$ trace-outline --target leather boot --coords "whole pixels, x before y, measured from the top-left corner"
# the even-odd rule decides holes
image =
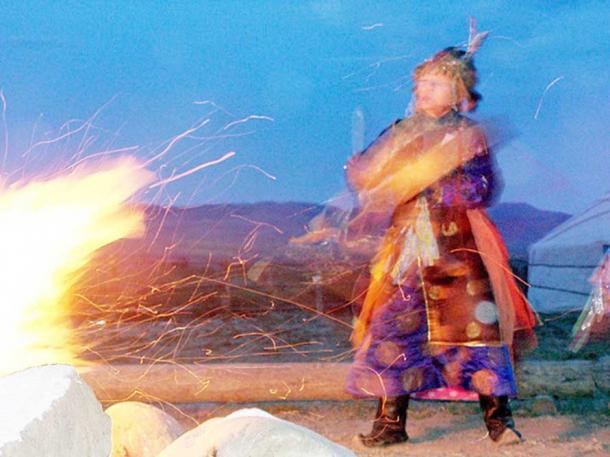
[[[371,447],[383,446],[403,442],[408,440],[408,436],[406,432],[406,418],[409,399],[409,395],[380,399],[379,402],[376,416],[372,430],[368,435],[359,434],[358,436],[361,442],[364,446]]]
[[[479,395],[479,401],[490,439],[496,443],[501,444],[515,444],[523,441],[521,433],[515,428],[515,424],[512,416],[512,412],[509,405],[507,396],[503,396],[495,397],[491,396]]]

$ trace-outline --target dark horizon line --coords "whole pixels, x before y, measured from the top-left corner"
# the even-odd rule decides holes
[[[136,205],[143,205],[147,208],[157,207],[166,209],[170,208],[178,210],[186,210],[209,207],[251,206],[262,205],[296,205],[304,207],[309,206],[319,208],[325,207],[336,208],[341,207],[328,204],[313,202],[290,200],[281,201],[267,200],[261,200],[254,202],[233,202],[211,203],[203,203],[192,206],[172,205],[168,206],[152,203],[137,202]],[[500,206],[517,205],[523,205],[536,210],[561,215],[573,216],[574,214],[566,212],[541,208],[529,203],[521,201],[499,202],[487,208],[492,210]]]

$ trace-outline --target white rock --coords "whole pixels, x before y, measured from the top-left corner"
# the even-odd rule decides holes
[[[318,457],[355,457],[354,453],[348,449],[330,441],[322,436],[306,428],[275,417],[259,409],[247,409],[238,411],[223,418],[210,419],[179,438],[162,452],[158,457]]]
[[[109,407],[106,411],[112,421],[112,457],[155,457],[185,431],[184,427],[171,416],[160,409],[150,405],[138,402],[122,402]]]
[[[49,365],[28,369],[0,378],[0,404],[2,408],[0,415],[0,457],[109,457],[111,449],[111,422],[92,392],[70,365]]]

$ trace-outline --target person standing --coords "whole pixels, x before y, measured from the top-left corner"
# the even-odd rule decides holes
[[[508,266],[508,255],[502,239],[484,209],[492,200],[497,183],[492,156],[482,129],[462,113],[474,110],[481,97],[475,90],[477,74],[472,57],[486,35],[476,34],[467,49],[452,47],[442,50],[416,68],[413,76],[415,101],[414,114],[389,126],[365,151],[353,156],[346,165],[347,182],[359,198],[362,213],[369,211],[385,211],[391,214],[391,223],[370,266],[371,277],[365,300],[351,335],[356,354],[347,379],[346,389],[356,398],[378,398],[378,406],[371,433],[359,436],[364,446],[381,446],[407,441],[406,418],[410,398],[457,400],[478,399],[490,438],[495,442],[520,441],[508,401],[517,392],[512,359],[516,333],[526,334],[528,343],[534,344],[535,315],[515,283]]]

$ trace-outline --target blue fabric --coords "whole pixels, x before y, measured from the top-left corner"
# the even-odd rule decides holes
[[[460,206],[469,209],[490,206],[497,192],[495,190],[494,165],[490,153],[474,158],[434,185],[423,192],[432,207],[445,207]]]
[[[503,395],[514,397],[517,391],[508,347],[483,347],[430,345],[427,340],[427,324],[424,298],[419,290],[403,287],[377,312],[372,321],[368,337],[369,344],[363,344],[357,352],[347,380],[347,390],[355,396],[364,398],[403,395],[430,389],[458,385],[465,389],[486,395],[498,396]]]

